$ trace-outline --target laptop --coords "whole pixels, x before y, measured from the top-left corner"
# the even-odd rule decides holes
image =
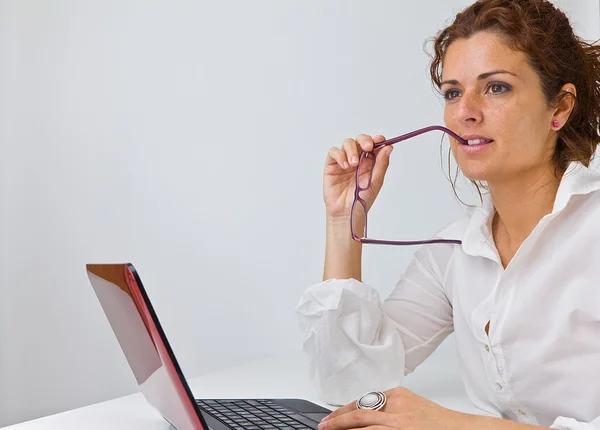
[[[88,276],[103,309],[145,398],[172,426],[179,430],[240,430],[279,429],[298,430],[317,429],[318,422],[332,411],[303,399],[194,399],[138,274],[133,265],[128,264],[86,264]]]

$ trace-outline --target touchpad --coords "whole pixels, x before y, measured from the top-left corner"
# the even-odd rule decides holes
[[[329,414],[326,413],[303,413],[301,414],[317,422],[319,422]]]

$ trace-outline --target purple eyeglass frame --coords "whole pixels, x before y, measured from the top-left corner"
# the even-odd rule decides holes
[[[397,245],[416,245],[442,243],[461,244],[462,240],[452,239],[434,239],[411,241],[396,241],[373,239],[369,239],[367,233],[367,207],[366,203],[360,196],[360,192],[366,190],[370,187],[375,163],[375,158],[373,158],[373,166],[371,169],[366,187],[359,186],[359,171],[362,160],[367,157],[373,156],[374,152],[386,146],[392,145],[401,141],[406,140],[424,133],[435,130],[442,131],[450,135],[462,144],[468,144],[465,140],[449,129],[443,126],[433,125],[375,144],[372,151],[361,151],[359,162],[356,171],[356,185],[352,207],[350,223],[352,238],[356,241],[366,244]],[[355,208],[357,203],[361,204],[363,208],[365,216],[365,226],[364,237],[360,237],[355,234],[354,225],[354,218]]]

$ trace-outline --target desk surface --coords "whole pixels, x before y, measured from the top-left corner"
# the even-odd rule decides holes
[[[195,398],[283,398],[288,397],[304,398],[326,407],[332,408],[320,401],[307,375],[306,362],[301,351],[270,358],[190,379],[189,383]],[[126,430],[173,430],[152,407],[147,403],[142,395],[138,393],[108,401],[23,423],[4,428],[8,430],[79,430],[83,428],[87,430]],[[468,413],[481,413],[468,400],[463,393],[453,394],[448,393],[437,395],[433,393],[423,393],[426,397],[445,407]],[[411,380],[403,386],[411,388]]]

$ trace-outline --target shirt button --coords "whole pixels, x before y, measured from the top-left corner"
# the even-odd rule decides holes
[[[489,345],[486,344],[485,347],[486,351],[489,352],[490,350]]]

